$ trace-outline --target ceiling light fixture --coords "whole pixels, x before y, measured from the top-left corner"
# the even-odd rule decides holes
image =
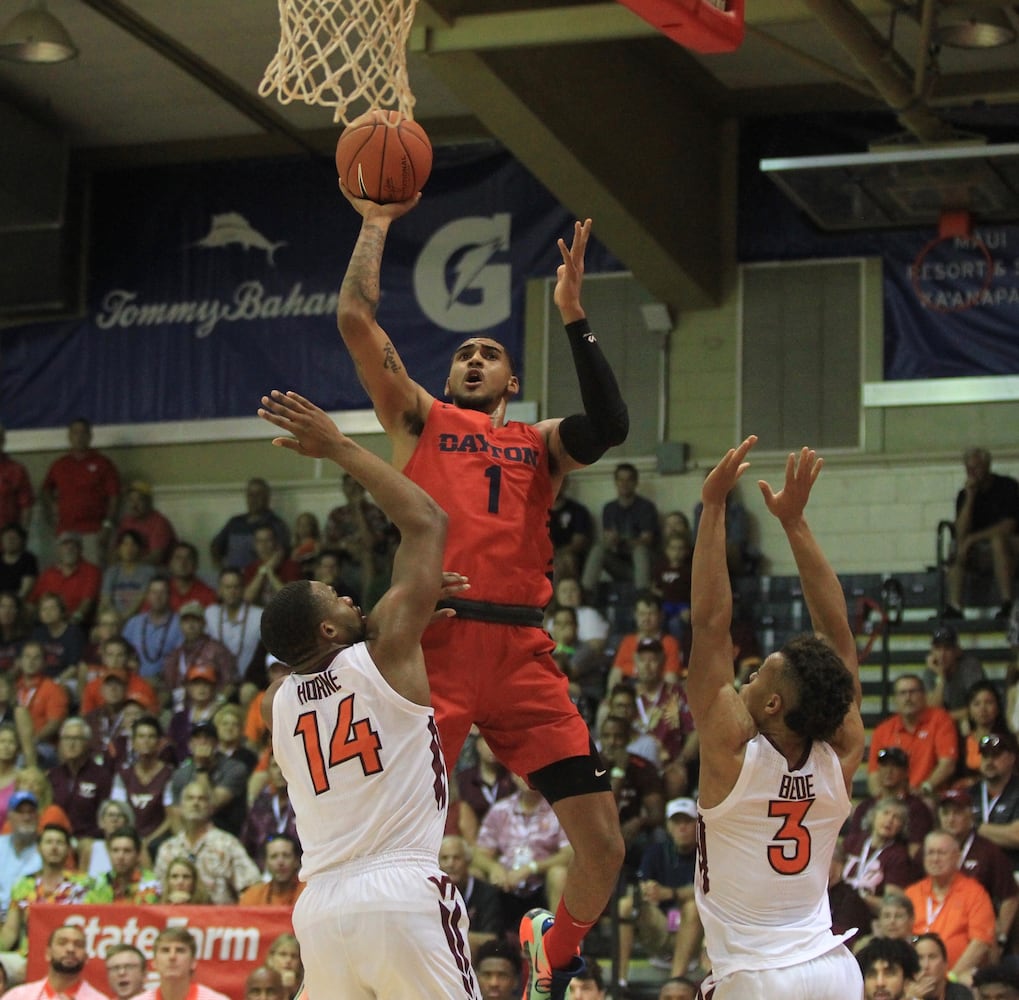
[[[9,22],[0,32],[0,57],[13,61],[35,63],[56,63],[72,59],[78,54],[78,50],[63,24],[47,10],[44,0],[30,0],[28,7]]]
[[[1004,8],[977,4],[949,3],[941,6],[938,12],[935,40],[938,44],[959,48],[991,48],[1014,43],[1018,34]]]

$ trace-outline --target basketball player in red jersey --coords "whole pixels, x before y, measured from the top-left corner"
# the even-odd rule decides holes
[[[339,329],[393,448],[393,464],[432,496],[450,517],[443,565],[470,578],[470,599],[454,599],[456,617],[431,625],[422,639],[437,722],[448,764],[455,762],[473,722],[502,762],[540,791],[551,804],[575,851],[557,914],[532,909],[521,923],[521,939],[531,964],[524,1000],[563,998],[569,981],[584,965],[577,955],[581,940],[608,904],[624,854],[617,810],[606,772],[584,722],[568,697],[567,681],[550,655],[554,646],[542,625],[544,608],[551,596],[552,549],[548,529],[549,509],[566,473],[596,461],[610,447],[625,441],[629,417],[614,377],[587,322],[579,297],[591,220],[576,223],[571,247],[558,240],[562,260],[553,297],[565,324],[579,378],[585,413],[528,424],[506,421],[506,405],[520,388],[506,349],[494,339],[470,336],[455,352],[445,390],[452,403],[439,402],[409,377],[389,337],[376,321],[382,255],[390,224],[415,206],[418,199],[381,206],[343,192],[364,220],[338,298]]]
[[[864,728],[860,713],[861,692],[856,651],[841,584],[825,558],[804,517],[804,509],[823,462],[808,448],[788,457],[784,486],[777,494],[763,480],[759,484],[769,511],[780,521],[794,557],[815,634],[796,637],[772,654],[738,691],[733,684],[732,591],[725,556],[725,500],[749,464],[744,460],[757,439],[751,436],[726,454],[702,485],[703,512],[693,559],[691,622],[694,634],[686,688],[701,743],[696,901],[712,971],[701,985],[701,997],[719,1000],[862,1000],[863,984],[856,961],[843,942],[848,935],[833,935],[827,892],[830,865],[839,831],[850,811],[852,779],[864,755]]]

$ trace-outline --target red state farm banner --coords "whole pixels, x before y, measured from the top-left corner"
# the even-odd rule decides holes
[[[279,934],[292,932],[291,907],[275,906],[250,907],[199,905],[158,905],[144,906],[115,904],[71,905],[32,903],[30,912],[27,981],[42,979],[46,974],[45,948],[51,932],[61,925],[79,925],[85,933],[88,958],[83,977],[95,988],[108,995],[110,991],[105,970],[104,959],[108,947],[122,943],[134,945],[150,960],[156,936],[168,926],[186,927],[194,936],[198,946],[196,980],[236,1000],[243,1000],[245,979],[252,968],[263,963],[270,945]]]

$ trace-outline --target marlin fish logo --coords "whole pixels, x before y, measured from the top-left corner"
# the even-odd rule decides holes
[[[232,245],[242,246],[247,251],[250,247],[265,251],[269,265],[275,267],[274,254],[277,249],[287,245],[286,241],[271,242],[254,228],[240,213],[231,212],[213,215],[211,228],[208,234],[193,245],[205,247],[224,247]]]

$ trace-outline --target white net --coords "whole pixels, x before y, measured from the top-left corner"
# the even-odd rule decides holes
[[[298,100],[308,104],[334,107],[334,122],[349,123],[348,107],[363,97],[370,107],[395,108],[411,119],[414,102],[407,73],[406,56],[417,0],[278,0],[280,16],[280,41],[276,55],[267,67],[258,91],[264,97],[274,92],[283,105]]]

